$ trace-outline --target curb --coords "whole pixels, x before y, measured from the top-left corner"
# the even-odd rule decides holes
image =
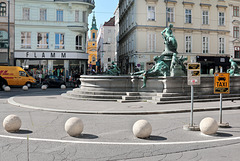
[[[67,110],[63,110],[51,108],[47,108],[34,106],[27,105],[15,102],[14,99],[14,97],[10,97],[8,100],[8,103],[12,105],[20,107],[25,108],[36,110],[52,112],[64,113],[83,114],[92,114],[111,115],[144,115],[161,114],[180,113],[184,113],[191,112],[191,110],[181,109],[183,110],[171,110],[153,111],[135,111],[137,112],[131,111],[112,111],[114,112],[106,111],[85,111]],[[219,109],[219,107],[210,107],[208,108],[201,108],[192,110],[195,112],[210,111],[218,111]],[[240,109],[240,105],[238,106],[231,106],[223,107],[223,110],[235,110]]]

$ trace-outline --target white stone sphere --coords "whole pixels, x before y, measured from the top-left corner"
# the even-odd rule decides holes
[[[216,133],[218,129],[218,125],[217,121],[210,117],[207,117],[203,119],[200,123],[199,128],[200,126],[200,130],[203,134],[210,135],[214,134]]]
[[[66,89],[66,86],[65,85],[61,85],[61,89]]]
[[[21,126],[21,120],[18,116],[14,115],[9,115],[4,119],[3,124],[4,129],[8,132],[14,132],[19,131],[19,130]]]
[[[25,85],[21,88],[25,91],[27,91],[28,90],[28,86]]]
[[[145,138],[149,137],[152,131],[152,127],[150,123],[148,121],[144,120],[138,120],[138,121],[134,123],[133,128],[133,133],[136,137],[141,138]]]
[[[5,86],[4,89],[4,91],[8,92],[12,89],[8,86]]]
[[[47,85],[42,85],[41,89],[44,90],[48,89],[47,88]]]
[[[76,117],[71,117],[73,118],[70,118],[66,121],[65,126],[65,131],[71,136],[78,136],[82,133],[84,126],[82,120]]]

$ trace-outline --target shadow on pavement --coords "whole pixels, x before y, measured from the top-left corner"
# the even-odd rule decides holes
[[[80,136],[76,136],[75,138],[86,139],[97,139],[98,137],[98,136],[90,134],[81,134]]]
[[[151,135],[149,135],[151,136],[147,138],[144,140],[149,140],[158,141],[167,140],[167,138],[159,136]]]
[[[227,133],[217,132],[215,135],[215,136],[220,137],[232,137],[234,135]]]

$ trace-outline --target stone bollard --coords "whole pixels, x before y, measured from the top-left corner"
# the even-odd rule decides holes
[[[5,86],[4,89],[4,91],[8,92],[12,89],[8,86]]]
[[[200,131],[204,134],[208,135],[212,135],[216,133],[218,129],[218,125],[217,121],[210,117],[207,117],[205,118],[201,121],[199,127],[200,125]]]
[[[82,120],[76,117],[71,117],[73,118],[70,118],[66,121],[65,126],[65,131],[71,136],[76,137],[74,136],[78,136],[82,133],[84,126]]]
[[[25,85],[21,88],[25,91],[28,91],[28,86]]]
[[[41,89],[44,90],[48,89],[47,88],[47,85],[42,85]]]
[[[66,89],[66,85],[62,84],[61,87],[61,89]]]
[[[133,128],[133,133],[136,137],[141,138],[148,138],[150,135],[152,131],[152,127],[150,123],[148,121],[144,120],[138,120],[138,121],[134,123]]]
[[[18,116],[14,115],[9,115],[4,119],[3,124],[4,129],[8,132],[14,132],[19,131],[19,130],[21,126],[21,120]]]

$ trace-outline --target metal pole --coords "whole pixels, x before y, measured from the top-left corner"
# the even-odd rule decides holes
[[[192,84],[191,87],[191,110],[190,123],[190,127],[193,127],[193,109],[194,95],[194,88]]]
[[[10,59],[9,61],[10,53],[10,0],[8,0],[8,46],[7,53],[8,51],[7,55],[8,67],[10,64]]]
[[[220,93],[220,110],[219,123],[222,124],[222,93]],[[223,68],[221,66],[220,68],[220,73],[224,72],[223,71]]]
[[[222,123],[222,93],[220,93],[220,115],[219,120],[221,121],[219,121],[221,125]]]

